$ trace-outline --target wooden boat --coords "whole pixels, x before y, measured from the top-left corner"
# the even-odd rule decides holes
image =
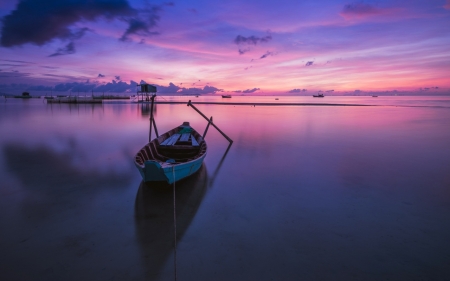
[[[313,97],[324,97],[324,94],[316,94],[318,95],[313,95]]]
[[[189,125],[189,122],[184,122],[183,124],[167,132],[151,141],[140,150],[135,157],[135,164],[139,171],[142,177],[144,182],[161,181],[165,181],[170,184],[189,176],[198,171],[202,164],[207,152],[207,146],[202,136]]]
[[[222,98],[231,98],[231,95],[222,95]]]

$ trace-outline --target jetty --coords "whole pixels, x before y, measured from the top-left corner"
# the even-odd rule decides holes
[[[73,96],[75,97],[65,97],[49,99],[46,99],[47,103],[53,104],[57,103],[62,104],[60,103],[69,104],[102,104],[102,99],[94,99],[90,97],[79,97]]]
[[[130,98],[130,96],[126,96],[112,95],[102,95],[100,96],[92,96],[93,99],[98,100],[129,100]]]

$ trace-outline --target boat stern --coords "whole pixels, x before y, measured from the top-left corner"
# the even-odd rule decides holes
[[[148,160],[142,165],[135,164],[138,169],[144,182],[155,181],[168,181],[163,169],[162,170],[161,164],[157,162],[152,160]]]

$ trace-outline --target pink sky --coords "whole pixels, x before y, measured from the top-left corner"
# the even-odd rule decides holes
[[[404,0],[384,1],[233,1],[219,4],[203,1],[177,2],[116,0],[105,6],[102,1],[79,2],[23,0],[21,1],[0,1],[0,15],[3,19],[0,53],[0,93],[21,89],[58,89],[75,91],[75,87],[98,89],[108,83],[110,91],[123,91],[127,86],[131,89],[142,80],[155,85],[165,93],[170,93],[171,89],[183,93],[198,90],[200,94],[245,91],[255,94],[278,94],[295,93],[300,89],[342,92],[363,91],[391,91],[395,90],[426,93],[448,92],[450,88],[450,32],[450,1],[408,1]],[[30,11],[34,11],[35,16],[30,16]]]

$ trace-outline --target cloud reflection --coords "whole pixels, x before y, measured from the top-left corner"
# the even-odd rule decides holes
[[[33,219],[44,219],[54,212],[63,212],[87,196],[91,196],[105,189],[117,189],[126,187],[132,179],[131,174],[112,172],[101,172],[91,167],[85,169],[74,164],[77,152],[72,153],[64,152],[57,152],[46,146],[40,146],[32,148],[19,144],[8,143],[3,148],[3,152],[5,156],[5,167],[13,175],[17,178],[26,194],[23,202],[22,211],[27,218],[33,217]]]

